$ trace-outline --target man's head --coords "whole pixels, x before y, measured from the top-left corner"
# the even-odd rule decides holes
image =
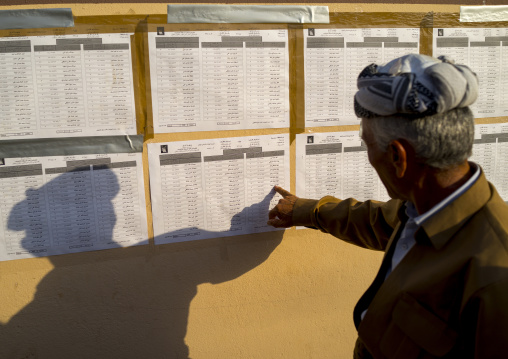
[[[403,116],[396,116],[362,119],[362,138],[367,145],[369,161],[376,170],[391,198],[408,199],[406,193],[410,192],[423,173],[430,171],[445,171],[463,164],[471,154],[474,137],[474,118],[470,109],[466,107],[451,110],[445,113],[419,118],[409,119]]]
[[[418,162],[437,169],[446,169],[461,164],[471,156],[474,137],[474,116],[468,107],[456,108],[443,113],[423,117],[411,118],[401,115],[362,119],[362,129],[368,128],[373,135],[378,149],[385,152],[392,140],[404,140],[413,147]]]
[[[456,65],[445,59],[436,59],[422,55],[408,55],[394,60],[383,66],[371,65],[364,69],[358,79],[359,90],[355,96],[355,110],[358,116],[362,118],[362,136],[367,145],[370,161],[376,170],[391,196],[395,198],[405,198],[404,194],[411,189],[425,171],[434,170],[446,170],[464,164],[471,154],[474,135],[474,118],[468,106],[475,101],[478,93],[478,82],[475,74],[466,66]]]

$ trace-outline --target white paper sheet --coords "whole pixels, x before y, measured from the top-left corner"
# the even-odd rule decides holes
[[[447,55],[457,63],[470,66],[473,71],[477,73],[479,80],[479,95],[477,101],[470,107],[477,118],[508,116],[508,28],[434,28],[433,33],[433,56]]]
[[[373,28],[345,29],[305,29],[304,36],[305,87],[305,119],[306,127],[321,126],[331,126],[359,124],[359,119],[355,116],[353,99],[357,88],[357,78],[361,71],[370,63],[383,64],[397,57],[411,53],[419,53],[419,28],[385,28],[377,29]]]
[[[303,134],[296,134],[296,195],[305,198],[318,199],[328,195],[343,199],[352,197],[362,201],[371,199],[385,201],[389,199],[387,192],[374,169],[368,161],[367,148],[360,139],[358,131],[349,131],[345,132],[338,132]]]
[[[130,44],[130,34],[96,34],[92,35],[67,35],[0,38],[0,140],[16,139],[86,136],[136,134],[136,124]]]
[[[488,181],[493,183],[501,197],[508,202],[508,123],[500,123],[498,124],[484,124],[475,126],[475,141],[473,147],[473,155],[470,160],[480,165],[484,171]]]
[[[0,159],[0,247],[0,260],[7,260],[104,249],[142,244],[146,244],[148,239],[141,153],[125,154],[61,156],[34,158],[12,158]]]
[[[289,189],[290,184],[289,169],[289,136],[285,134],[271,135],[148,144],[150,178],[155,244],[185,241],[269,231],[275,229],[266,225],[269,211],[281,197],[273,191],[273,185],[279,185]]]
[[[267,128],[280,128],[289,126],[289,67],[287,30],[222,31],[164,32],[163,26],[158,33],[152,32],[148,34],[150,60],[150,71],[154,127],[155,133],[203,131]]]

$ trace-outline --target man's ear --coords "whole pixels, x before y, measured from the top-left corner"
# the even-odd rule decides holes
[[[406,172],[408,164],[408,153],[404,145],[401,141],[397,140],[392,140],[388,146],[388,158],[395,170],[395,174],[397,178],[403,178]]]

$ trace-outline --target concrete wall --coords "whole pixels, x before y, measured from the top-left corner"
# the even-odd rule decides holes
[[[360,249],[313,230],[292,228],[283,232],[156,246],[150,245],[128,248],[5,262],[0,262],[0,348],[10,354],[1,358],[185,358],[189,356],[196,359],[229,358],[339,358],[351,358],[356,334],[352,319],[352,310],[357,300],[373,279],[381,259],[381,254]],[[59,4],[58,7],[71,7],[75,15],[165,14],[167,4]],[[432,11],[458,12],[459,6],[417,5],[400,6],[361,4],[330,4],[330,11],[381,12],[405,11],[420,12]],[[33,8],[38,5],[0,7],[0,9]]]

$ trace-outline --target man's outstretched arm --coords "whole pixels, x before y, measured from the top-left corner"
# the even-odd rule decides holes
[[[368,201],[360,202],[352,198],[342,200],[329,196],[324,197],[319,200],[303,199],[276,185],[273,189],[282,196],[278,203],[269,213],[269,218],[267,224],[279,228],[287,228],[293,226],[304,226],[320,230],[326,233],[330,233],[336,237],[364,248],[379,250],[384,250],[395,227],[399,221],[397,213],[402,203],[399,199],[386,202]]]

